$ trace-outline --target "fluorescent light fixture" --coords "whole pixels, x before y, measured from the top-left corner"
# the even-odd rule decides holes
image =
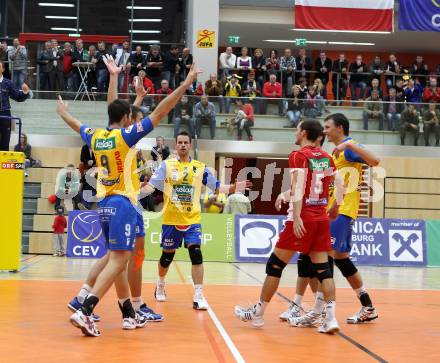
[[[329,41],[328,44],[331,45],[355,45],[370,46],[374,46],[375,44],[376,43],[358,42],[351,42]]]
[[[162,22],[162,19],[158,19],[148,18],[143,19],[139,18],[141,19],[128,19],[129,22],[133,21],[134,22]]]
[[[157,44],[161,42],[158,40],[133,40],[133,43],[148,44]]]
[[[312,41],[306,40],[307,44],[318,44],[339,45],[351,45],[370,46],[374,46],[375,44],[376,43],[356,42],[346,42],[340,41],[342,42],[336,41]],[[296,40],[264,40],[265,42],[284,43],[296,43]]]
[[[62,19],[75,20],[78,18],[75,16],[45,16],[46,19]]]
[[[161,30],[129,30],[129,32],[135,34],[135,33],[138,34],[160,34],[161,32]]]
[[[60,31],[71,31],[76,32],[77,30],[76,28],[62,27],[51,27],[51,30]],[[79,32],[83,31],[81,30],[83,29],[78,29]]]
[[[132,10],[130,9],[139,10],[161,10],[164,8],[160,6],[128,6],[125,8]]]
[[[74,4],[64,3],[51,3],[41,2],[43,3],[38,3],[39,6],[48,7],[75,7],[75,5]]]
[[[301,29],[295,28],[297,29],[289,29],[293,31],[310,32],[330,32],[334,33],[335,32],[344,33],[348,33],[367,34],[391,34],[391,32],[383,31],[359,31],[339,30],[329,30],[309,29]]]
[[[70,37],[79,37],[82,35],[78,33],[71,33],[67,35]]]

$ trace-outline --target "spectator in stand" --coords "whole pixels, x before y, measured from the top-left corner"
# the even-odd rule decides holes
[[[207,122],[210,128],[210,134],[211,140],[215,138],[216,120],[215,106],[209,101],[207,96],[202,96],[200,101],[195,106],[195,115],[196,133],[198,138],[201,138],[202,123]]]
[[[110,55],[110,52],[106,48],[105,42],[101,41],[98,44],[98,49],[96,66],[97,84],[97,92],[103,93],[107,91],[109,75],[109,73],[103,59],[106,55]]]
[[[295,85],[292,90],[292,98],[288,100],[287,107],[287,117],[289,121],[289,125],[284,126],[290,128],[294,128],[297,126],[301,119],[304,105],[304,101],[301,95],[299,86]]]
[[[10,65],[10,69],[12,76],[12,80],[15,87],[16,88],[20,89],[25,82],[27,74],[27,65],[28,57],[26,48],[19,43],[19,38],[13,39],[13,44],[12,49],[10,49],[8,53]]]
[[[160,162],[166,160],[170,155],[170,151],[169,146],[165,145],[165,141],[163,137],[162,136],[158,136],[157,138],[156,136],[156,145],[152,148],[151,152],[151,156],[154,161],[158,161]]]
[[[385,68],[386,80],[386,84],[387,88],[394,86],[396,82],[396,78],[400,75],[401,71],[401,66],[396,57],[394,53],[389,54],[389,60],[386,65]]]
[[[419,108],[421,99],[423,93],[423,89],[419,82],[411,78],[408,82],[408,84],[404,89],[404,97],[406,102],[417,104],[417,108]]]
[[[404,99],[404,86],[405,88],[404,82],[402,78],[398,78],[396,82],[396,87],[395,85],[396,91],[396,96]]]
[[[40,91],[52,91],[53,81],[51,77],[52,72],[54,65],[53,67],[54,58],[51,47],[51,41],[46,41],[45,44],[45,48],[40,54],[38,58],[38,63],[40,66],[39,70],[40,84]]]
[[[135,52],[130,55],[128,62],[128,66],[130,70],[130,75],[132,78],[137,76],[141,70],[145,69],[146,65],[146,57],[142,52],[142,47],[140,46],[136,46],[135,51]]]
[[[350,85],[352,104],[354,106],[358,106],[357,100],[365,98],[364,97],[365,90],[367,86],[368,73],[368,69],[367,65],[363,61],[361,55],[357,55],[355,62],[351,63],[349,70],[350,74]],[[358,88],[360,90],[358,97],[357,93]]]
[[[277,50],[273,49],[272,49],[268,58],[266,58],[266,68],[269,74],[271,73],[276,74],[277,78],[281,78],[279,77],[280,63],[280,59],[279,61]]]
[[[179,63],[179,50],[176,45],[172,45],[169,51],[166,52],[163,58],[162,78],[168,81],[172,89],[174,89],[176,85],[176,78],[179,74],[179,70],[177,67]]]
[[[307,96],[308,91],[307,80],[305,77],[300,77],[298,86],[300,91],[300,98],[305,99]]]
[[[321,112],[323,111],[327,113],[329,113],[330,112],[326,106],[326,98],[324,97],[325,87],[321,80],[322,79],[316,78],[313,85],[314,85],[319,103]]]
[[[75,48],[73,51],[73,63],[89,61],[89,56],[88,52],[84,48],[82,39],[77,39],[75,42]],[[78,68],[74,66],[74,90],[77,91],[79,87],[81,80]]]
[[[404,103],[403,105],[404,99],[396,95],[396,90],[393,86],[389,90],[389,95],[384,98],[383,108],[385,117],[386,117],[388,124],[388,130],[395,131],[399,128],[400,121],[401,117],[401,113],[403,112],[404,108]]]
[[[60,170],[57,176],[55,187],[56,192],[56,196],[55,211],[60,205],[62,200],[72,200],[74,209],[79,209],[79,205],[81,200],[79,192],[80,190],[80,184],[81,176],[79,171],[74,165],[70,164],[64,168]],[[71,210],[69,205],[66,210]]]
[[[223,214],[241,214],[243,215],[251,213],[252,209],[251,204],[248,198],[240,191],[236,191],[236,192],[228,196],[226,204],[223,210]]]
[[[379,93],[376,89],[371,92],[371,97],[367,97],[363,113],[363,129],[368,131],[368,123],[370,119],[379,119],[379,130],[383,130],[384,126],[384,118],[382,98],[380,100]]]
[[[431,133],[434,133],[435,137],[436,147],[440,146],[440,113],[436,106],[436,102],[430,102],[428,110],[424,111],[423,118],[423,130],[425,142],[425,146],[430,146],[429,138]]]
[[[408,107],[402,112],[401,117],[400,132],[401,144],[403,147],[406,136],[407,131],[414,133],[414,146],[418,146],[419,130],[419,116],[416,108],[414,104],[408,104]]]
[[[128,66],[130,61],[131,54],[130,45],[128,41],[123,41],[122,48],[118,47],[113,50],[113,56],[117,65],[123,67],[118,77],[118,93],[122,93],[127,73],[130,67]]]
[[[254,126],[254,111],[252,105],[249,103],[244,103],[243,99],[237,97],[236,104],[239,109],[236,119],[235,125],[237,126],[238,134],[238,140],[242,140],[242,136],[243,128],[246,133],[249,141],[253,141],[253,137],[250,128]]]
[[[87,79],[88,89],[91,90],[95,89],[96,91],[97,85],[97,72],[96,67],[92,67],[87,76]],[[97,55],[98,57],[98,53],[95,46],[94,45],[90,45],[88,51],[88,55],[89,61],[95,65],[97,64],[98,60]]]
[[[384,75],[384,67],[381,61],[381,60],[380,56],[376,55],[371,65],[371,69],[370,84],[373,80],[374,79],[378,79],[379,83],[379,88],[381,84],[381,80],[383,73]]]
[[[27,135],[23,133],[20,136],[20,140],[19,144],[15,145],[14,150],[16,152],[23,152],[25,156],[25,169],[27,169],[33,167],[37,167],[41,166],[41,161],[37,159],[33,159],[32,156],[32,148],[30,144],[28,142]],[[27,178],[28,174],[25,170],[25,178],[26,176]]]
[[[25,83],[21,86],[21,90],[17,89],[10,80],[3,77],[4,64],[0,62],[0,90],[1,88],[0,97],[0,116],[7,117],[11,117],[9,97],[18,102],[22,102],[30,97],[30,89]],[[10,140],[12,120],[8,119],[4,119],[0,118],[0,151],[9,151],[9,144]]]
[[[316,79],[320,79],[323,85],[324,86],[323,91],[321,96],[325,99],[327,98],[327,89],[326,89],[329,79],[329,75],[332,68],[332,63],[331,59],[327,57],[325,51],[320,51],[320,56],[315,62],[315,70],[316,72],[315,77]]]
[[[236,64],[237,58],[235,54],[233,54],[233,50],[232,47],[227,47],[225,51],[226,52],[221,53],[219,58],[220,66],[220,67],[222,71],[222,79],[224,80],[229,76],[231,71],[235,68]]]
[[[300,48],[298,54],[296,58],[296,62],[297,70],[296,79],[298,79],[301,77],[305,77],[306,79],[307,84],[309,84],[310,76],[310,71],[311,71],[313,67],[312,62],[310,58],[306,56],[306,49],[304,48]]]
[[[157,104],[159,104],[162,100],[173,92],[174,91],[170,88],[167,80],[162,80],[161,82],[161,86],[157,91],[156,89],[157,99]],[[168,124],[171,124],[173,119],[173,111],[171,111],[168,115]]]
[[[214,194],[211,190],[207,189],[206,189],[204,197],[204,205],[205,213],[218,214],[222,213],[224,207],[227,200],[226,195],[223,193]]]
[[[368,87],[366,92],[365,95],[366,98],[371,97],[371,94],[374,90],[378,92],[381,99],[383,99],[383,92],[381,87],[380,86],[380,82],[378,78],[374,78],[371,80],[370,87]]]
[[[322,105],[320,101],[320,97],[317,94],[316,86],[311,86],[308,90],[308,92],[305,100],[304,101],[304,116],[307,117],[312,118],[316,118],[322,115]]]
[[[265,80],[266,64],[266,59],[264,56],[263,50],[259,48],[256,48],[254,52],[254,56],[252,59],[252,64],[255,71],[255,78],[259,85],[259,88],[262,89]]]
[[[241,77],[235,74],[234,74],[227,77],[227,81],[224,88],[225,92],[225,110],[228,115],[230,112],[230,107],[231,103],[235,102],[236,98],[241,96],[241,86],[239,80]]]
[[[9,70],[9,63],[8,46],[6,42],[5,41],[1,41],[0,44],[0,62],[3,63],[4,67],[4,72],[3,76],[6,78],[10,79],[11,78]]]
[[[152,81],[156,89],[158,89],[162,80],[161,75],[162,70],[163,66],[163,58],[161,54],[160,47],[157,45],[152,45],[148,54],[146,58],[146,64],[147,68],[146,71],[147,75]]]
[[[252,59],[248,54],[248,48],[246,47],[242,47],[241,52],[241,56],[237,58],[236,62],[236,67],[239,71],[239,73],[242,78],[242,79],[246,79],[250,69],[252,69]]]
[[[429,73],[428,65],[424,62],[423,56],[416,56],[416,58],[415,62],[411,65],[410,70],[410,72],[415,79],[418,80],[422,87],[423,88],[425,88]]]
[[[440,90],[437,86],[437,78],[433,77],[431,77],[429,81],[429,87],[426,87],[423,93],[423,101],[427,103],[433,102],[438,103],[440,103]]]
[[[193,56],[190,52],[190,48],[184,48],[180,57],[179,58],[179,63],[178,67],[180,74],[180,80],[178,81],[183,81],[186,77],[188,71],[193,63]]]
[[[280,59],[280,67],[282,74],[281,76],[283,89],[283,93],[286,97],[290,97],[292,88],[294,82],[296,67],[296,62],[295,58],[292,54],[292,50],[289,48],[284,49],[284,55]]]
[[[256,72],[253,70],[249,72],[247,79],[243,84],[241,91],[241,96],[247,98],[243,101],[246,103],[250,103],[254,106],[255,113],[259,114],[259,101],[257,97],[261,97],[261,90],[259,84],[255,79]]]
[[[191,84],[188,89],[189,94],[195,97],[193,98],[198,101],[198,97],[202,96],[204,94],[203,85],[202,83],[197,80],[197,78],[195,78]]]
[[[281,117],[283,114],[283,109],[282,90],[282,86],[278,81],[277,83],[277,78],[275,74],[270,74],[269,81],[264,84],[262,93],[264,98],[280,99],[276,101],[278,105],[278,113]],[[267,113],[267,105],[269,101],[268,99],[261,99],[261,110],[264,115]]]
[[[62,60],[63,54],[63,50],[59,47],[56,38],[51,40],[52,47],[52,51],[54,56],[53,69],[53,89],[56,91],[64,91],[65,87],[64,80],[63,63]]]
[[[80,158],[80,160],[82,164],[79,169],[80,169],[81,174],[83,174],[83,172],[88,170],[95,166],[96,166],[96,160],[93,152],[91,148],[86,144],[84,144],[81,149]]]
[[[189,100],[187,95],[182,95],[180,102],[176,105],[175,109],[174,132],[175,139],[181,130],[181,124],[186,123],[188,127],[188,130],[193,139],[194,137],[195,139],[194,126],[193,111],[193,107]]]
[[[347,93],[348,82],[347,77],[349,66],[348,62],[345,57],[345,53],[340,53],[337,61],[333,62],[332,69],[332,80],[333,96],[336,101],[334,105],[340,105],[345,98]]]
[[[138,76],[134,78],[131,86],[131,90],[136,94],[136,86],[137,78],[141,82],[144,88],[145,92],[145,96],[142,105],[142,111],[146,113],[146,114],[150,114],[152,110],[155,101],[153,96],[156,93],[153,82],[146,76],[145,70],[140,70]]]
[[[67,221],[64,215],[64,209],[61,205],[56,208],[56,216],[53,221],[52,227],[53,231],[53,256],[57,257],[61,257],[65,256],[64,239],[64,233],[67,226]]]
[[[217,75],[215,73],[211,73],[213,74],[210,74],[210,79],[205,82],[205,94],[209,97],[209,101],[212,102],[218,103],[219,107],[219,112],[223,114],[224,103],[222,82],[217,79]]]
[[[72,64],[74,60],[71,43],[67,42],[64,44],[64,48],[62,52],[58,62],[62,64],[63,73],[65,89],[68,92],[74,92],[74,70]]]

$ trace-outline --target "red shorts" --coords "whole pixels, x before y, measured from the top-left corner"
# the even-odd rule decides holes
[[[306,232],[302,238],[298,238],[294,235],[293,228],[293,221],[286,221],[283,231],[279,234],[279,238],[276,244],[277,248],[297,251],[306,254],[312,251],[321,252],[331,251],[332,247],[331,248],[330,220],[324,220],[322,221],[303,221]]]

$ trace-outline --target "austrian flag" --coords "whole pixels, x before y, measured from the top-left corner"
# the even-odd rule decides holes
[[[295,0],[295,29],[304,29],[349,31],[393,32],[393,18],[394,0]]]

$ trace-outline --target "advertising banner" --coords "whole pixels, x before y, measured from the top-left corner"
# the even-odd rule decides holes
[[[436,32],[440,31],[440,0],[400,0],[399,15],[399,30],[410,31],[415,31]]]
[[[426,221],[427,241],[428,261],[428,266],[440,266],[440,220],[431,220]]]

